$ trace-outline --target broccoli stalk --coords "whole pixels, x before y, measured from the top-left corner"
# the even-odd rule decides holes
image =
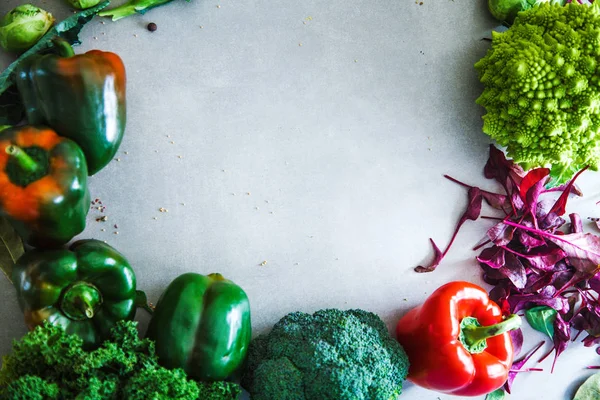
[[[115,8],[110,9],[102,11],[97,14],[100,16],[108,16],[112,17],[113,22],[114,21],[133,15],[137,13],[142,14],[153,8],[167,4],[174,0],[130,0],[124,4]],[[185,0],[189,2],[191,0]]]
[[[241,385],[250,392],[253,400],[361,400],[394,400],[401,393],[402,385],[408,373],[408,358],[399,343],[390,336],[385,325],[376,314],[360,310],[347,310],[328,309],[319,311],[312,315],[298,312],[289,314],[280,320],[269,334],[257,337],[250,344],[247,363]]]
[[[180,369],[169,370],[159,365],[154,350],[154,343],[147,339],[140,339],[137,330],[137,323],[133,321],[120,321],[112,331],[111,338],[95,351],[86,351],[82,349],[83,342],[78,336],[66,334],[62,328],[48,323],[35,329],[13,344],[13,352],[3,358],[3,364],[0,370],[0,399],[63,399],[68,398],[94,400],[118,398],[124,398],[132,400],[143,399],[175,398],[186,400],[236,400],[241,392],[239,385],[227,382],[214,382],[210,383],[198,382],[188,379],[184,371]]]

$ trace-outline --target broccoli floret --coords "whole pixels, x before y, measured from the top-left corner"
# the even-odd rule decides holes
[[[483,92],[476,102],[484,107],[487,113],[483,117],[483,131],[500,145],[506,147],[508,156],[526,169],[537,167],[550,167],[554,185],[572,178],[573,173],[587,166],[597,171],[600,163],[600,74],[596,73],[600,54],[600,7],[597,2],[590,6],[574,3],[563,6],[553,4],[544,4],[518,14],[513,25],[503,33],[494,32],[491,47],[484,58],[474,64],[485,87]]]
[[[267,400],[272,393],[279,393],[279,400],[303,400],[306,398],[304,392],[303,374],[287,357],[275,359],[267,359],[261,360],[253,374],[252,381],[252,393],[255,393],[252,400]]]
[[[154,342],[148,339],[140,339],[137,329],[137,323],[133,321],[121,321],[112,329],[110,338],[98,349],[89,352],[83,349],[83,342],[78,336],[66,334],[62,327],[47,323],[38,327],[13,344],[13,352],[3,358],[3,364],[0,370],[0,400],[31,399],[76,399],[86,400],[131,399],[232,400],[237,399],[241,391],[240,386],[229,382],[199,383],[188,379],[183,370],[170,370],[160,366],[154,348]]]
[[[282,400],[393,400],[401,393],[402,385],[408,373],[408,358],[399,343],[390,336],[384,323],[377,315],[361,310],[347,310],[328,309],[316,312],[312,315],[299,312],[288,314],[277,323],[269,334],[257,337],[250,344],[247,363],[242,380],[242,386],[250,392],[253,400],[277,399]]]

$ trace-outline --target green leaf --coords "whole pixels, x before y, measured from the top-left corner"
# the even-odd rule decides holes
[[[109,0],[106,0],[95,7],[81,11],[69,17],[57,24],[51,29],[31,48],[24,53],[15,61],[6,68],[0,75],[0,95],[4,93],[13,84],[12,79],[12,75],[15,69],[27,58],[35,54],[51,52],[53,47],[52,40],[55,36],[60,36],[67,40],[72,44],[79,44],[81,43],[78,37],[79,33],[85,24],[94,17],[96,13],[110,4]],[[5,114],[0,114],[1,118]]]
[[[551,167],[550,178],[549,182],[546,185],[546,187],[550,188],[558,186],[569,181],[583,166],[575,165],[571,164],[567,166],[563,165],[554,165]]]
[[[154,8],[165,5],[169,3],[174,0],[131,0],[115,8],[103,11],[98,14],[99,16],[106,17],[112,17],[112,20],[115,21],[136,14],[144,14],[148,11]],[[185,1],[189,2],[192,0],[187,0]]]
[[[552,339],[554,335],[554,324],[557,315],[557,311],[547,306],[538,306],[529,309],[525,312],[525,316],[528,322],[532,328],[547,335]]]
[[[0,268],[10,282],[12,283],[12,271],[16,262],[24,253],[23,241],[6,218],[0,217]]]
[[[150,304],[147,299],[147,296],[144,291],[138,290],[136,292],[135,306],[138,308],[141,308],[148,312],[151,316],[154,312],[153,308]]]
[[[488,394],[487,395],[485,399],[486,400],[504,400],[506,397],[506,392],[503,390],[505,389],[500,388],[495,391]]]
[[[600,373],[596,373],[588,378],[580,387],[577,391],[573,399],[574,400],[596,400],[600,398]]]

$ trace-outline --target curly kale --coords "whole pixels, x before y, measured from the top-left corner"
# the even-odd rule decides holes
[[[133,321],[122,321],[112,330],[110,338],[98,350],[86,351],[82,348],[83,342],[78,336],[66,334],[60,326],[54,326],[48,323],[35,329],[13,344],[13,353],[3,357],[3,364],[0,370],[0,400],[35,399],[76,399],[97,400],[126,398],[133,400],[139,399],[230,400],[237,399],[241,389],[237,384],[226,382],[203,383],[189,380],[184,371],[179,369],[169,370],[159,365],[153,342],[147,339],[140,339],[137,329],[137,323]]]
[[[312,315],[299,312],[289,314],[280,320],[269,334],[259,336],[251,342],[247,363],[241,385],[250,392],[253,400],[392,400],[400,394],[409,366],[407,355],[397,341],[390,336],[384,323],[377,315],[361,310],[347,310],[328,309],[319,311]]]
[[[238,399],[242,392],[241,388],[239,385],[228,382],[222,381],[218,381],[214,382],[202,382],[198,384],[199,388],[199,399],[204,400]]]
[[[475,64],[480,80],[485,85],[483,93],[476,101],[488,111],[483,118],[483,131],[507,149],[508,156],[526,169],[537,167],[551,167],[551,172],[555,185],[571,178],[575,172],[587,166],[596,171],[600,165],[600,78],[597,72],[600,59],[598,32],[600,28],[600,3],[596,2],[590,6],[573,3],[562,6],[555,4],[543,4],[518,14],[514,24],[504,33],[493,32],[491,47],[486,56]]]
[[[37,376],[25,375],[10,383],[5,390],[4,396],[6,399],[19,400],[50,400],[59,399],[60,390],[57,384],[48,382]]]

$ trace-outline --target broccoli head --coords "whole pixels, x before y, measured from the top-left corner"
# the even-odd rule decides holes
[[[600,161],[600,75],[597,71],[600,58],[600,6],[596,2],[590,6],[573,3],[562,6],[555,4],[543,4],[518,14],[513,25],[503,33],[493,32],[491,47],[483,58],[474,65],[484,86],[484,91],[476,102],[486,108],[486,113],[483,117],[483,131],[506,149],[509,157],[526,169],[537,167],[550,167],[553,183],[558,184],[570,179],[575,172],[587,166],[597,171]]]
[[[250,344],[247,363],[242,380],[242,386],[250,392],[253,400],[346,400],[390,400],[395,399],[401,392],[403,382],[407,376],[409,363],[406,353],[397,341],[391,337],[383,321],[375,314],[361,310],[346,310],[328,309],[319,311],[312,315],[299,312],[288,314],[277,323],[269,334],[257,337]]]

